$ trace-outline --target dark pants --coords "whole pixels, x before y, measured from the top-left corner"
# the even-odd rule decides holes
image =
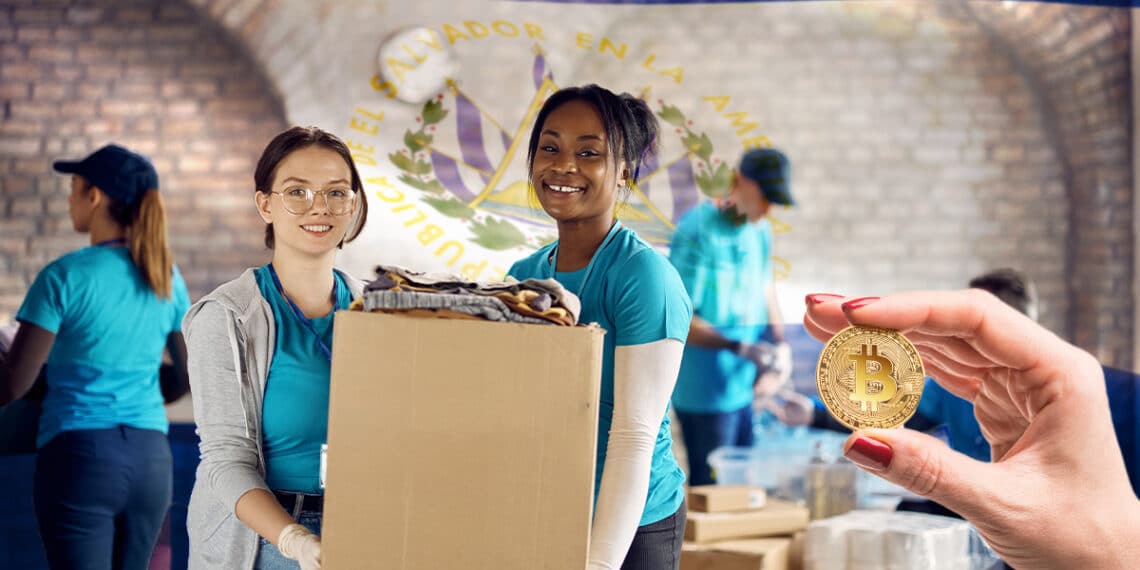
[[[686,519],[686,506],[683,502],[677,512],[660,521],[639,527],[621,568],[623,570],[675,570],[679,567],[681,550]]]
[[[676,410],[689,463],[689,482],[691,486],[712,484],[715,482],[707,460],[710,453],[721,446],[753,447],[754,442],[752,410],[750,405],[736,411],[725,413],[690,413]]]
[[[54,569],[81,570],[145,570],[148,566],[171,499],[172,475],[171,453],[166,436],[158,431],[119,426],[111,429],[65,431],[59,434],[38,451],[33,492],[37,520],[50,567]]]

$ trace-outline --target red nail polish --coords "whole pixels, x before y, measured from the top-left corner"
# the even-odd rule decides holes
[[[890,446],[880,441],[862,436],[855,439],[852,445],[845,452],[845,456],[853,462],[862,467],[875,471],[883,471],[888,468],[893,458],[893,451]]]
[[[875,302],[880,299],[880,297],[872,296],[870,297],[864,297],[853,299],[842,304],[842,308],[845,310],[851,310],[860,308]]]
[[[843,298],[845,296],[841,295],[824,293],[818,293],[816,294],[808,294],[805,298],[805,303],[810,305],[817,304],[832,300]]]

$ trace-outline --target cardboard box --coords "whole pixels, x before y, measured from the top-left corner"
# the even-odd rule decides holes
[[[336,313],[330,401],[328,466],[322,538],[323,567],[329,569],[382,568],[392,570],[433,570],[452,568],[479,570],[583,569],[586,564],[592,506],[603,339],[604,330],[596,327],[566,327],[457,320],[418,319],[404,316],[356,312]]]
[[[798,531],[792,537],[788,552],[788,570],[802,570],[804,566],[804,554],[806,531]]]
[[[707,544],[683,543],[680,570],[788,570],[788,555],[791,538],[761,538],[759,539],[736,540]]]
[[[705,485],[691,487],[688,492],[687,502],[689,511],[694,512],[705,512],[709,513],[738,511],[758,509],[765,506],[767,496],[765,489],[760,487],[740,486]]]
[[[685,540],[702,543],[738,538],[788,535],[805,528],[809,520],[809,513],[805,507],[786,501],[770,499],[764,508],[756,510],[726,513],[710,513],[692,512],[688,513],[685,532]]]

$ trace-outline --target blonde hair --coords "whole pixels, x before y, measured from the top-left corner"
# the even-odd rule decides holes
[[[157,189],[148,189],[133,206],[113,201],[109,209],[111,216],[115,221],[129,230],[128,246],[133,263],[139,270],[144,280],[159,298],[169,299],[172,295],[173,266],[172,255],[168,243],[166,213],[163,201]]]

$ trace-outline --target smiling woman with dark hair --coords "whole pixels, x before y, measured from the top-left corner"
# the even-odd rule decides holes
[[[592,85],[561,90],[550,97],[539,113],[530,139],[529,160],[531,183],[544,210],[557,222],[559,240],[514,264],[509,273],[516,278],[555,278],[582,299],[581,322],[596,322],[606,330],[597,452],[596,505],[589,555],[589,568],[666,569],[678,567],[685,517],[683,502],[684,474],[674,460],[667,409],[676,379],[693,309],[682,283],[670,263],[614,217],[619,196],[635,183],[643,160],[653,152],[658,125],[644,101]]]

